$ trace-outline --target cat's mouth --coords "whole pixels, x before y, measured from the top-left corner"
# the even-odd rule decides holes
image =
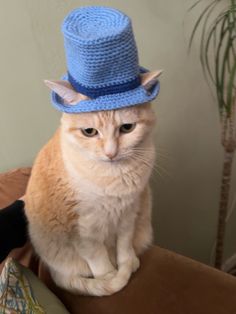
[[[122,159],[120,158],[115,159],[117,158],[113,159],[102,159],[103,163],[104,162],[113,164],[111,163],[115,163],[118,162]]]
[[[111,159],[109,158],[102,158],[102,161],[110,164],[114,164],[123,162],[127,160],[129,156],[117,156]]]

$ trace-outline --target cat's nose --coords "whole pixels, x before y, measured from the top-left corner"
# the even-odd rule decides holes
[[[117,155],[118,151],[117,141],[116,141],[113,139],[108,139],[104,144],[104,152],[107,157],[111,160]]]
[[[116,153],[112,152],[108,152],[110,153],[106,153],[106,156],[111,160],[118,154],[115,152]]]

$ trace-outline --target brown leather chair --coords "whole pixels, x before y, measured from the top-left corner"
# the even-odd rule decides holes
[[[123,290],[118,293],[108,297],[90,297],[74,295],[57,287],[52,281],[46,268],[41,262],[36,259],[29,243],[22,249],[14,250],[11,254],[25,265],[28,265],[62,301],[71,313],[86,314],[236,314],[236,278],[188,258],[155,246],[148,250],[141,258],[141,266],[137,273],[133,275],[129,283]],[[30,168],[23,168],[0,175],[0,208],[5,206],[12,202],[23,194],[30,174]]]

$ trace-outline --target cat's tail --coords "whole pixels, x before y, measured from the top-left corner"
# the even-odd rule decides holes
[[[53,278],[58,285],[74,293],[95,296],[107,296],[117,292],[126,286],[131,276],[132,272],[132,262],[127,262],[120,266],[119,270],[114,274],[109,274],[103,278],[87,278],[76,276],[69,279],[62,276],[58,274],[52,273]]]

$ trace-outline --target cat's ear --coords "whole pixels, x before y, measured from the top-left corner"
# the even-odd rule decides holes
[[[155,71],[148,72],[146,73],[142,73],[141,76],[141,85],[147,90],[148,90],[154,85],[157,83],[157,78],[162,74],[163,70],[157,70]]]
[[[61,80],[44,80],[44,82],[46,85],[47,86],[61,97],[64,101],[64,103],[71,105],[73,105],[79,102],[79,101],[89,99],[88,97],[82,94],[76,92],[73,88],[69,82]]]

